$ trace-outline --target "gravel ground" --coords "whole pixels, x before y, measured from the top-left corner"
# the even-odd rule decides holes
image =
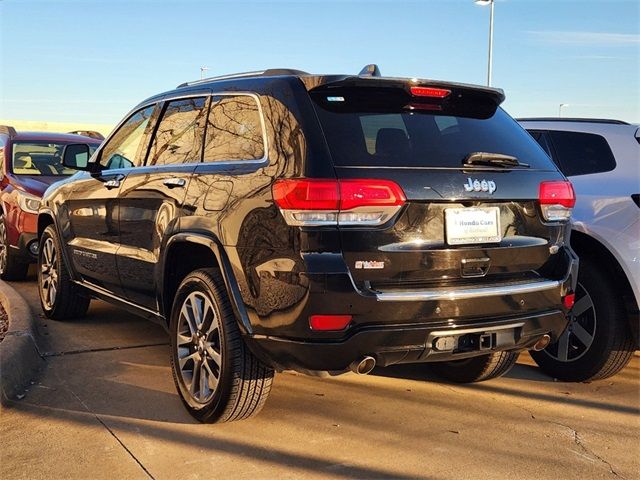
[[[5,335],[8,328],[8,317],[2,305],[0,305],[0,342],[2,341]]]

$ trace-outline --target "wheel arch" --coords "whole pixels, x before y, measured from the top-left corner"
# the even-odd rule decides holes
[[[55,225],[55,221],[53,215],[50,211],[44,211],[38,214],[37,229],[37,235],[39,240],[45,228],[50,225]]]
[[[602,243],[597,239],[581,231],[573,230],[571,233],[571,247],[577,253],[581,260],[589,260],[607,271],[610,276],[620,281],[620,285],[622,292],[627,313],[627,319],[634,336],[635,343],[640,349],[640,316],[638,312],[638,303],[628,278],[620,263],[613,253]]]
[[[162,289],[160,295],[160,305],[168,327],[173,300],[178,287],[187,274],[199,268],[218,268],[222,275],[241,333],[251,335],[252,329],[241,294],[240,289],[229,260],[219,240],[212,235],[188,232],[175,233],[167,242],[161,261],[160,272]]]

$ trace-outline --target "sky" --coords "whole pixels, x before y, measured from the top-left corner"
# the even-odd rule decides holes
[[[478,6],[471,0],[308,0],[270,1],[108,0],[0,0],[0,119],[116,124],[132,107],[149,96],[171,89],[183,82],[200,78],[200,66],[208,67],[207,76],[277,67],[295,68],[314,73],[357,73],[367,63],[377,63],[384,76],[403,76],[482,84],[486,83],[489,18],[489,7]],[[493,85],[506,91],[505,108],[513,116],[557,116],[559,104],[564,103],[563,116],[614,118],[640,124],[640,3],[636,0],[495,0]]]

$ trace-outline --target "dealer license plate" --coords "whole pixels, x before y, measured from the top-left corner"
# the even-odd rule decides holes
[[[500,231],[500,215],[498,207],[489,207],[483,208],[472,207],[468,208],[451,208],[445,209],[445,217],[446,239],[448,244],[453,245],[487,243],[493,243],[500,242],[501,238]]]

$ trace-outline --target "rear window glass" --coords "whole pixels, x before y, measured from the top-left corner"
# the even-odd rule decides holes
[[[604,172],[613,170],[616,166],[615,158],[605,138],[599,135],[595,134],[577,132],[555,131],[549,131],[558,161],[562,166],[563,173],[567,176],[574,176]]]
[[[315,92],[312,96],[335,166],[378,166],[462,168],[463,161],[470,153],[479,152],[497,153],[514,156],[522,163],[529,164],[531,168],[556,170],[555,166],[536,142],[509,116],[500,108],[487,114],[486,109],[481,116],[446,115],[447,111],[440,113],[407,111],[401,106],[395,110],[386,105],[383,111],[373,113],[370,108],[359,111],[349,107],[347,95],[329,97],[325,94]]]

